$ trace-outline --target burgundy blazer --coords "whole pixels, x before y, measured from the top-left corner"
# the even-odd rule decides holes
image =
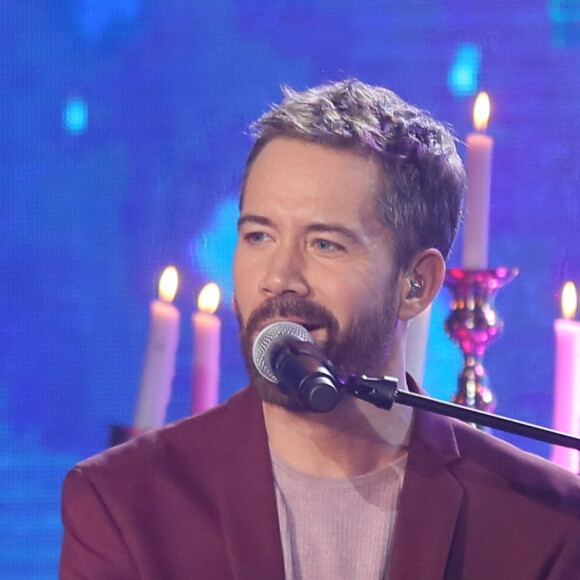
[[[272,471],[261,405],[252,390],[244,389],[220,406],[204,414],[143,435],[78,464],[64,479],[62,511],[65,528],[60,567],[60,579],[220,580],[224,579],[283,580],[284,570]],[[569,580],[580,579],[580,478],[460,422],[416,410],[395,534],[389,580]]]

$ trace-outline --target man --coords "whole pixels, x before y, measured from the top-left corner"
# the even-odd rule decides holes
[[[239,237],[234,263],[235,305],[251,385],[214,410],[140,437],[79,464],[66,478],[63,494],[64,539],[61,563],[61,578],[354,579],[580,579],[580,486],[576,477],[460,422],[395,405],[389,413],[342,393],[338,405],[329,413],[313,413],[257,373],[250,355],[257,333],[271,322],[289,320],[304,325],[344,378],[353,373],[398,377],[399,388],[418,389],[405,372],[404,347],[407,321],[425,309],[442,286],[446,258],[457,230],[465,177],[451,134],[441,124],[388,91],[351,80],[298,93],[288,90],[283,103],[264,115],[255,127],[257,137],[246,167],[240,204]]]

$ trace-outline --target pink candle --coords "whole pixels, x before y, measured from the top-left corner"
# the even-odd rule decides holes
[[[171,395],[172,383],[175,372],[176,353],[179,339],[180,314],[176,307],[171,304],[175,296],[178,285],[178,274],[176,269],[171,266],[164,270],[159,283],[159,299],[151,302],[149,337],[134,421],[134,426],[140,430],[148,430],[162,426],[165,422],[167,408]]]
[[[490,102],[487,93],[479,93],[474,108],[474,125],[478,132],[469,134],[466,139],[468,148],[467,155],[467,189],[464,208],[463,268],[468,270],[485,269],[488,265],[489,209],[493,139],[482,132],[487,127],[490,111]]]
[[[220,289],[215,283],[210,283],[203,288],[198,299],[198,310],[192,317],[194,336],[193,389],[191,411],[193,415],[201,413],[218,404],[219,392],[220,337],[221,329],[221,320],[214,314],[218,307],[220,299]]]
[[[562,293],[562,309],[564,318],[557,319],[554,324],[556,343],[555,368],[554,417],[554,429],[578,437],[580,436],[580,322],[573,319],[576,313],[577,305],[577,298],[576,289],[573,283],[569,282],[564,285]],[[580,467],[580,456],[579,451],[559,446],[552,446],[552,461],[574,473],[579,473]]]

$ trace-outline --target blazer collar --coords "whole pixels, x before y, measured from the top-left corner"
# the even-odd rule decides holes
[[[239,579],[267,578],[274,580],[284,580],[284,569],[273,476],[261,403],[253,391],[247,388],[234,395],[228,403],[230,418],[222,423],[230,433],[224,434],[231,443],[223,462],[220,480],[215,482],[220,491],[216,495],[229,559],[232,565],[233,577]]]
[[[438,580],[444,578],[447,563],[460,510],[463,493],[460,485],[448,469],[449,464],[459,459],[460,455],[451,422],[446,418],[425,411],[415,410],[405,477],[403,484],[397,518],[389,578],[393,580],[405,580],[409,578],[416,580]],[[416,392],[420,390],[412,379],[408,378],[409,389]]]
[[[219,434],[220,439],[226,437],[231,443],[224,458],[219,480],[215,482],[219,513],[234,578],[266,578],[273,580],[284,580],[284,571],[273,476],[261,403],[251,389],[243,389],[228,402],[230,419],[222,423],[228,432]],[[399,507],[389,576],[390,580],[433,580],[443,578],[462,501],[462,488],[448,469],[449,464],[459,459],[460,455],[451,423],[448,419],[425,411],[415,410],[405,476]],[[410,390],[421,391],[409,376],[408,381]]]

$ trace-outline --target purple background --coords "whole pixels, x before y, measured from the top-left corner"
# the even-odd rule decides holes
[[[471,107],[477,89],[490,92],[493,110],[489,132],[495,139],[492,188],[490,266],[519,266],[521,275],[498,295],[497,307],[507,326],[499,344],[492,346],[485,359],[502,414],[548,426],[551,422],[554,347],[552,323],[558,312],[557,293],[567,278],[580,284],[580,27],[577,0],[525,1],[486,0],[294,1],[220,0],[19,0],[0,4],[0,321],[0,574],[1,578],[54,578],[60,541],[59,492],[64,472],[77,461],[106,447],[108,425],[131,423],[147,337],[148,307],[162,269],[171,262],[181,271],[182,283],[176,302],[182,313],[181,339],[169,421],[188,415],[192,341],[189,321],[198,291],[208,280],[217,280],[230,297],[229,267],[234,239],[235,203],[243,162],[250,146],[247,125],[280,97],[281,83],[300,89],[325,81],[354,76],[389,88],[453,126],[461,139],[471,130]],[[434,309],[425,384],[433,396],[450,398],[462,359],[440,328],[448,311],[449,294],[444,290]],[[223,323],[221,400],[246,384],[229,300],[218,311]],[[548,456],[548,445],[504,436],[529,451]],[[459,266],[460,239],[450,264]]]

